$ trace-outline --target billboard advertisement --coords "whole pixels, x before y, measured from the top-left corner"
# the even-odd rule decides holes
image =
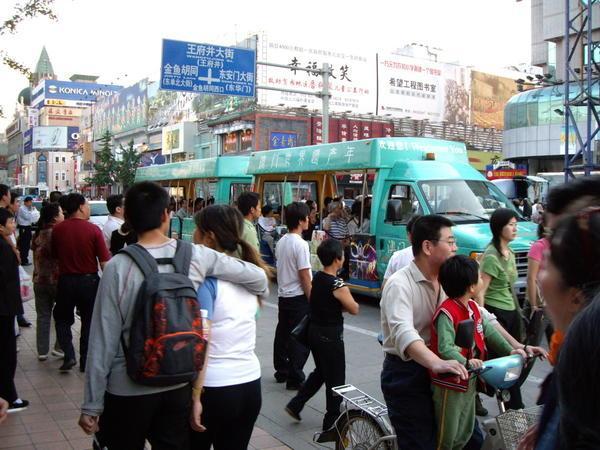
[[[110,97],[121,90],[122,86],[106,84],[52,80],[43,80],[34,88],[32,96],[32,106],[37,107],[48,106],[71,107],[83,107],[88,106],[104,98]]]
[[[455,65],[439,63],[391,54],[381,54],[378,59],[379,109],[377,113],[382,115],[389,114],[395,117],[409,117],[422,120],[427,119],[434,122],[465,123],[469,122],[469,98],[470,82],[469,73],[470,69]]]
[[[517,93],[517,85],[513,79],[490,74],[473,70],[471,72],[471,118],[472,124],[487,128],[504,129],[504,108],[509,99]]]
[[[68,127],[49,126],[44,127],[34,127],[32,134],[32,150],[38,150],[66,149],[68,141]]]
[[[321,69],[324,62],[330,64],[332,72],[330,78],[330,110],[341,112],[348,111],[360,113],[375,113],[376,100],[375,59],[374,54],[368,55],[350,51],[333,50],[323,47],[318,48],[265,39],[269,40],[261,53],[260,60],[272,63],[315,69]],[[293,69],[259,66],[257,82],[262,86],[315,92],[322,90],[322,77],[318,74]],[[317,96],[266,90],[258,90],[258,102],[263,105],[274,106],[283,105],[293,107],[305,106],[309,109],[322,110],[322,101]]]
[[[24,154],[28,154],[33,152],[32,141],[32,134],[33,130],[34,129],[30,128],[23,133],[23,152]]]
[[[93,105],[93,127],[94,139],[98,139],[107,131],[114,135],[147,126],[147,90],[148,80],[144,79],[133,85],[123,89],[111,96],[104,98]]]

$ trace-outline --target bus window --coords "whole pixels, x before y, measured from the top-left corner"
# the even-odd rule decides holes
[[[294,201],[302,201],[313,200],[318,203],[317,183],[313,181],[303,181],[299,182],[294,180],[285,182],[264,182],[263,203],[271,206],[274,210],[278,210],[283,205],[288,204]]]
[[[229,204],[232,205],[236,203],[239,196],[242,192],[246,192],[251,190],[251,184],[249,183],[232,183],[230,187],[230,189]]]
[[[386,222],[391,222],[393,225],[406,224],[411,217],[416,214],[423,214],[423,209],[411,186],[402,184],[391,185],[388,197],[388,205],[386,215]],[[397,220],[399,216],[401,216],[401,220]]]

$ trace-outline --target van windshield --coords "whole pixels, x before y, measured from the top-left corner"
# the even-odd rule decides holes
[[[522,215],[498,188],[488,181],[462,180],[437,180],[435,181],[420,181],[419,185],[429,207],[432,213],[450,216],[453,221],[466,221],[473,222],[488,221],[493,211],[499,208],[508,208],[516,211],[521,220]]]

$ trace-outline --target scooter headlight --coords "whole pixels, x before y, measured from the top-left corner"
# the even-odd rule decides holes
[[[521,364],[518,366],[512,367],[507,369],[505,374],[504,381],[507,382],[513,381],[519,378],[521,374],[522,368]]]

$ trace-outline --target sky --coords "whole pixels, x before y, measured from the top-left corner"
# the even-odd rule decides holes
[[[300,45],[318,45],[323,48],[369,52],[385,52],[415,42],[442,49],[462,64],[497,68],[530,62],[531,48],[530,14],[531,0],[398,0],[343,1],[337,0],[258,0],[254,2],[235,0],[215,2],[192,0],[55,0],[54,8],[59,21],[38,18],[21,23],[16,35],[0,36],[0,47],[22,63],[34,68],[44,44],[59,79],[67,80],[74,73],[98,75],[98,82],[130,85],[145,77],[158,81],[161,52],[161,39],[165,38],[230,46],[251,34],[266,33],[269,38]],[[27,79],[5,66],[0,66],[0,102],[7,117],[0,120],[0,131],[10,123],[18,93],[27,85]],[[16,0],[3,0],[3,15],[7,16]]]

